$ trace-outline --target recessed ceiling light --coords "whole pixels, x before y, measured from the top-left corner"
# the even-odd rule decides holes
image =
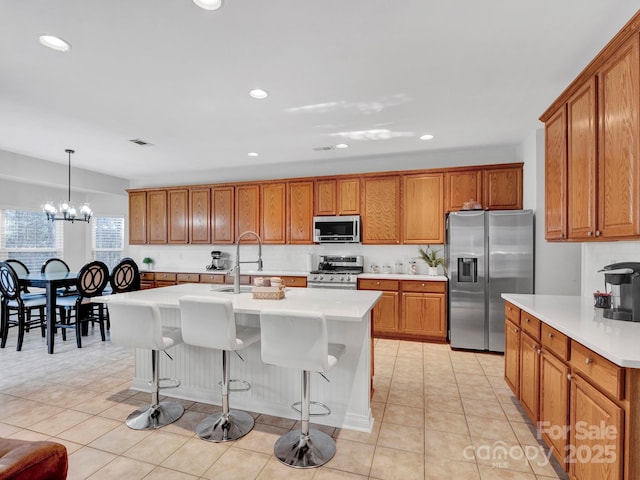
[[[49,35],[41,35],[39,38],[40,43],[45,46],[54,50],[62,52],[68,52],[71,48],[71,44],[60,38],[55,36]]]
[[[268,97],[268,92],[264,90],[260,89],[254,89],[249,92],[250,96],[255,99],[264,99]]]
[[[194,3],[199,7],[206,10],[215,10],[219,9],[222,5],[222,0],[193,0]]]
[[[344,149],[349,147],[349,145],[345,143],[335,144],[335,148],[340,149]]]
[[[258,157],[259,155],[258,153],[254,152],[249,152],[247,155],[250,157]]]
[[[421,140],[431,140],[435,137],[431,134],[425,134],[420,137]]]

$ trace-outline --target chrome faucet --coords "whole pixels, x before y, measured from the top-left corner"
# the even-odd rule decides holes
[[[257,263],[258,267],[257,270],[262,272],[263,266],[262,255],[261,251],[262,247],[262,241],[259,235],[252,231],[245,231],[239,235],[236,241],[236,253],[235,264],[233,268],[234,276],[234,294],[240,293],[240,263]],[[258,248],[258,259],[253,261],[240,261],[240,242],[243,237],[248,234],[253,235],[257,239],[259,247]]]

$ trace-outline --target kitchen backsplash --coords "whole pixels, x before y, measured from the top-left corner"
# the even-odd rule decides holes
[[[604,274],[597,271],[603,267],[612,263],[623,262],[640,262],[640,241],[631,241],[625,242],[621,241],[619,242],[586,242],[582,244],[582,296],[591,297],[596,290],[604,291]]]
[[[313,255],[311,262],[313,269],[317,268],[318,255],[364,255],[365,272],[371,272],[371,265],[375,264],[381,269],[387,264],[395,274],[396,263],[402,263],[403,273],[408,273],[408,264],[410,260],[416,260],[417,274],[427,274],[427,266],[423,261],[416,259],[418,255],[418,245],[395,245],[325,244],[323,245],[263,245],[262,251],[265,270],[286,270],[308,272],[310,260],[309,255]],[[223,251],[228,260],[227,267],[230,267],[235,259],[236,249],[234,245],[129,245],[129,255],[143,268],[142,259],[147,256],[154,260],[154,269],[159,271],[173,268],[201,270],[211,262],[211,250]],[[257,259],[257,245],[242,243],[241,248],[241,261]],[[255,270],[256,264],[242,264],[241,271]],[[438,249],[444,257],[444,245],[431,245]],[[443,269],[439,267],[439,274]]]

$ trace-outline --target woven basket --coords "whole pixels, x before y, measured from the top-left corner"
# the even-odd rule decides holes
[[[258,299],[277,300],[285,298],[285,286],[275,287],[258,287],[254,286],[252,289],[252,294],[254,299]]]

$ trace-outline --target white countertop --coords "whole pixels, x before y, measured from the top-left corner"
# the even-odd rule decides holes
[[[420,274],[400,274],[378,273],[363,273],[357,276],[360,279],[379,279],[402,280],[429,281],[441,281],[448,282],[448,277],[441,275],[432,276]]]
[[[311,310],[322,312],[327,320],[346,321],[362,321],[377,302],[381,295],[380,291],[371,291],[328,289],[287,288],[285,292],[285,298],[280,300],[255,300],[250,292],[235,294],[231,292],[223,292],[219,290],[234,288],[230,285],[190,284],[190,283],[107,296],[93,298],[92,301],[107,303],[112,300],[122,301],[131,300],[141,300],[152,301],[162,308],[179,308],[179,298],[185,295],[221,296],[227,296],[232,299],[234,312],[246,314],[258,314],[262,311],[270,309],[297,311]]]
[[[607,319],[602,317],[602,310],[594,307],[592,298],[575,296],[536,295],[514,294],[502,294],[502,298],[534,316],[542,321],[616,364],[623,367],[640,368],[640,323]]]
[[[156,268],[152,269],[142,268],[139,270],[142,272],[157,273],[182,273],[205,274],[219,274],[224,275],[229,273],[230,269],[220,270],[208,270],[204,267],[196,267],[192,268],[184,267],[167,267],[165,268]],[[268,276],[294,276],[305,277],[308,275],[308,271],[264,269],[263,271],[251,270],[245,270],[241,268],[241,275]]]

